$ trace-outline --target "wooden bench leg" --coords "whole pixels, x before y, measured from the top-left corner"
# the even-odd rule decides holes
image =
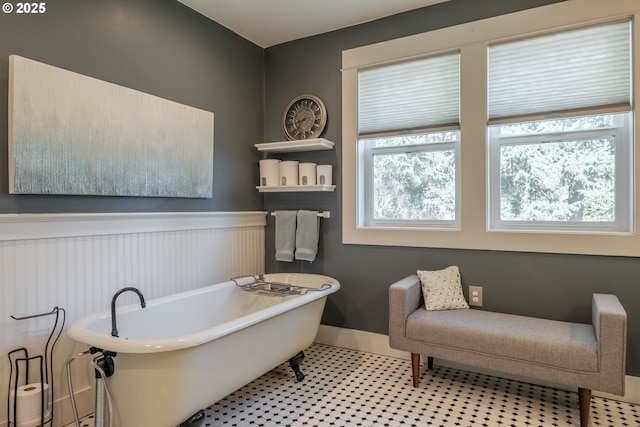
[[[591,390],[587,389],[579,388],[578,390],[579,396],[580,418],[580,427],[588,427],[589,425],[590,410]]]
[[[415,353],[411,353],[412,373],[413,381],[413,385],[416,389],[417,388],[419,384],[420,359],[420,354]]]
[[[411,353],[412,370],[413,384],[414,387],[418,387],[419,383],[420,365],[420,358],[421,358],[420,354],[415,353]],[[427,362],[427,367],[429,371],[433,369],[434,358],[428,355]]]

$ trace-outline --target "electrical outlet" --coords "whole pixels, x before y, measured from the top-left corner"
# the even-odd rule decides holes
[[[469,305],[472,306],[482,307],[483,303],[483,288],[480,286],[469,286]]]

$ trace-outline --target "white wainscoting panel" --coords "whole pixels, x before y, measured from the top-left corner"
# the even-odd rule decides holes
[[[74,321],[91,313],[109,309],[112,296],[120,287],[131,286],[139,288],[147,300],[224,281],[236,276],[264,273],[264,238],[265,212],[211,213],[106,214],[0,215],[0,309],[0,426],[6,425],[8,417],[6,404],[9,375],[8,351],[25,346],[31,355],[42,354],[53,319],[46,318],[18,321],[9,318],[48,312],[57,305],[67,311],[67,326]],[[72,355],[86,350],[86,346],[75,343],[63,333],[54,353],[55,427],[64,425],[72,420],[66,376],[66,363]],[[89,398],[93,381],[89,367],[89,358],[85,356],[72,363],[73,387],[80,395],[80,415],[93,412],[93,397]],[[134,293],[122,294],[117,306],[135,302]]]

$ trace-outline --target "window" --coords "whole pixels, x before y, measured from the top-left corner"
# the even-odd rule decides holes
[[[414,226],[438,228],[458,227],[459,171],[459,131],[425,133],[404,136],[364,139],[359,141],[363,146],[365,154],[363,158],[365,162],[366,225],[381,226]]]
[[[631,100],[630,22],[620,22],[564,32],[491,46],[488,55],[488,83],[490,124],[489,133],[489,230],[520,230],[586,232],[631,232],[632,149],[629,120]],[[558,118],[550,120],[539,119],[550,115]]]
[[[635,169],[640,163],[640,152],[634,145],[640,138],[634,107],[640,94],[640,64],[640,11],[637,0],[560,2],[556,3],[342,51],[342,237],[345,244],[584,254],[640,257],[639,209],[640,174]],[[456,60],[447,72],[423,71],[448,58]]]
[[[360,168],[362,172],[361,193],[362,227],[389,227],[459,228],[459,149],[460,143],[459,120],[459,52],[361,70],[358,74],[358,144],[360,152]]]
[[[601,232],[630,232],[631,147],[627,140],[629,113],[618,113],[574,118],[520,123],[490,127],[490,229]]]

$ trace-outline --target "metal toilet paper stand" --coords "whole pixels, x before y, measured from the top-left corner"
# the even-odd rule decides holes
[[[17,420],[18,408],[18,388],[28,384],[40,384],[40,421],[37,427],[53,426],[54,413],[53,406],[54,398],[53,375],[53,350],[63,330],[66,319],[66,313],[63,308],[55,307],[51,312],[21,317],[9,316],[13,319],[19,321],[55,315],[55,321],[46,343],[43,355],[29,356],[26,347],[15,349],[8,353],[10,365],[9,387],[7,397],[8,427],[17,427],[19,423],[23,423],[31,420]],[[49,400],[51,404],[50,415],[45,414]],[[48,394],[45,388],[45,384],[48,385]]]

